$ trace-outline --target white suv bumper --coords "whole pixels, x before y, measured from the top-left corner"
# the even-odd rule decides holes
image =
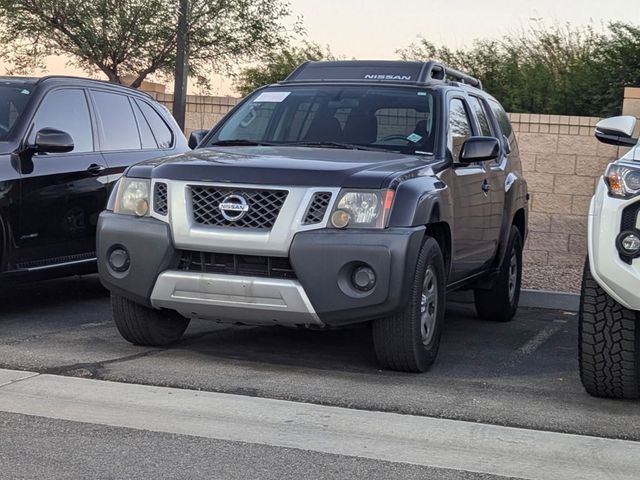
[[[632,203],[639,202],[640,198],[626,200],[610,197],[605,183],[602,178],[598,184],[595,194],[591,202],[588,223],[588,248],[591,273],[602,288],[619,303],[625,307],[634,310],[640,310],[640,258],[634,260],[630,265],[621,260],[616,245],[616,239],[620,232],[622,215],[623,210]],[[640,215],[636,224],[636,228],[640,229]]]

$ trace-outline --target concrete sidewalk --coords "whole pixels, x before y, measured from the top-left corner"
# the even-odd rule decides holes
[[[57,376],[10,370],[0,370],[0,411],[77,422],[272,446],[377,460],[529,479],[600,479],[605,478],[636,479],[640,470],[640,443],[636,442],[531,430],[443,419],[358,410],[244,396]]]

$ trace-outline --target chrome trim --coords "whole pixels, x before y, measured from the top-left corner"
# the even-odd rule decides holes
[[[186,317],[232,323],[240,323],[254,325],[308,325],[323,326],[303,288],[298,281],[294,280],[176,271],[171,270],[160,273],[151,295],[151,304],[156,308],[165,308],[174,310]]]
[[[97,262],[97,257],[93,257],[87,259],[77,260],[69,262],[56,263],[54,264],[37,267],[31,267],[24,269],[19,269],[14,271],[22,271],[26,270],[28,272],[33,272],[37,271],[50,269],[86,263]]]
[[[331,211],[341,188],[311,187],[290,187],[278,185],[232,184],[224,183],[183,181],[156,179],[154,181],[168,183],[169,216],[159,219],[170,222],[173,243],[177,249],[205,251],[220,253],[244,254],[270,256],[287,256],[294,236],[298,232],[326,228],[328,220],[327,214],[320,224],[303,225],[304,216],[315,192],[329,192],[333,195],[327,210]],[[245,228],[230,228],[195,224],[189,192],[189,185],[200,185],[239,189],[285,190],[289,193],[273,226],[270,231],[262,231]]]

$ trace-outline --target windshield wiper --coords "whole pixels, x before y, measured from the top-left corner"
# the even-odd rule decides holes
[[[325,148],[348,149],[355,150],[378,151],[385,151],[385,149],[365,146],[354,144],[345,143],[328,141],[319,141],[317,142],[298,142],[284,143],[279,145],[286,146],[313,147],[320,148]]]
[[[243,139],[231,139],[229,140],[220,140],[209,144],[208,146],[273,146],[272,143],[263,142],[259,142]]]

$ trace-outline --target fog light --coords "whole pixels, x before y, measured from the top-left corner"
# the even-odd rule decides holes
[[[640,234],[631,231],[622,232],[619,236],[616,243],[619,251],[623,254],[629,256],[635,256],[640,254]]]
[[[352,274],[352,282],[355,287],[359,290],[364,291],[369,291],[375,286],[376,282],[376,277],[375,273],[371,267],[365,266],[360,266],[355,268]]]
[[[347,227],[351,219],[350,215],[347,211],[343,210],[336,210],[331,217],[331,221],[332,225],[336,228],[343,228]]]
[[[124,272],[128,270],[130,265],[130,257],[128,251],[122,247],[113,247],[108,257],[108,262],[111,269],[115,271],[120,273]]]

